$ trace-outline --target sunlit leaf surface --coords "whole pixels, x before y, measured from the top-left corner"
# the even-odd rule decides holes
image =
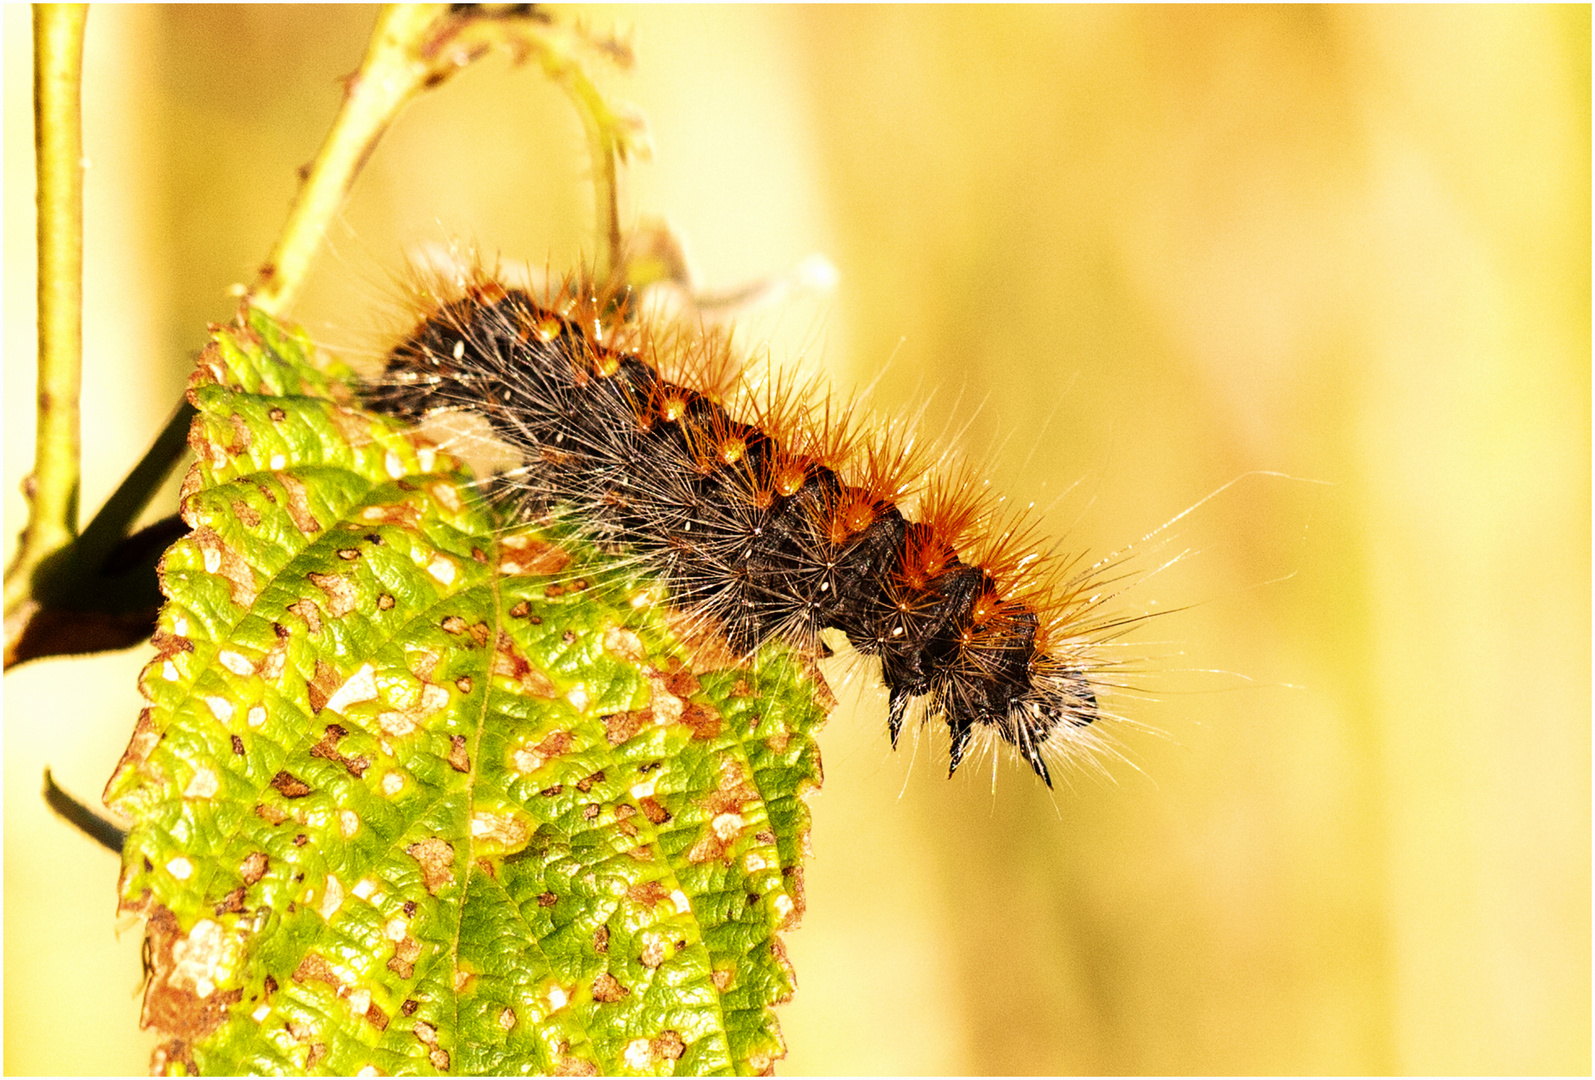
[[[154,1068],[219,1073],[648,1073],[761,1072],[784,1050],[772,1011],[794,988],[777,933],[800,918],[808,795],[821,780],[814,735],[829,699],[799,657],[772,647],[743,667],[709,641],[683,647],[659,588],[574,537],[503,524],[472,492],[464,469],[418,434],[359,410],[353,373],[255,311],[243,326],[219,330],[191,382],[197,463],[185,486],[184,517],[193,531],[166,553],[161,574],[168,599],[142,686],[149,701],[105,799],[134,823],[123,853],[122,906],[148,918],[146,1022],[163,1033]]]

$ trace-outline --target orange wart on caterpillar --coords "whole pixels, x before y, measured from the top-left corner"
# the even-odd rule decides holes
[[[676,329],[659,335],[627,318],[626,295],[601,295],[575,278],[540,295],[476,272],[447,299],[434,299],[419,324],[388,354],[383,375],[363,390],[368,408],[412,422],[442,411],[476,412],[521,462],[491,482],[522,511],[567,515],[597,542],[622,549],[663,577],[674,606],[717,627],[738,654],[779,639],[815,655],[824,629],[840,630],[859,653],[878,658],[889,702],[887,726],[894,749],[911,710],[951,732],[949,776],[959,768],[977,735],[995,732],[1051,787],[1050,756],[1068,762],[1100,750],[1099,662],[1092,649],[1113,625],[1096,614],[1105,597],[1090,590],[1094,574],[1057,566],[1033,531],[1016,527],[967,482],[923,482],[924,462],[909,440],[869,443],[823,398],[784,386],[753,386],[721,337]],[[917,494],[918,517],[901,508]]]

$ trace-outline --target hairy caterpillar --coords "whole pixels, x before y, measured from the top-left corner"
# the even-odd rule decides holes
[[[537,511],[568,510],[598,541],[619,545],[656,568],[668,584],[673,604],[717,625],[734,649],[749,652],[773,637],[818,651],[821,630],[837,628],[860,653],[878,657],[889,698],[888,729],[894,748],[913,703],[950,730],[950,776],[964,759],[977,732],[996,732],[1051,787],[1048,753],[1088,752],[1101,742],[1091,727],[1100,717],[1090,614],[1102,598],[1088,592],[1090,573],[1065,578],[1024,529],[999,527],[994,505],[959,480],[922,483],[925,469],[907,440],[864,442],[830,400],[782,381],[751,385],[723,337],[677,330],[655,336],[626,318],[624,297],[598,295],[573,280],[541,297],[479,274],[453,299],[433,303],[420,323],[387,357],[384,376],[365,390],[369,408],[413,422],[442,410],[470,410],[484,416],[494,435],[523,458],[496,482]],[[912,520],[900,507],[916,491],[920,508]]]

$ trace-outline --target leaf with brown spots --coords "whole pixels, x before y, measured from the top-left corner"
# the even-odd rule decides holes
[[[803,798],[818,787],[819,686],[791,652],[771,646],[745,667],[713,641],[683,645],[673,612],[631,600],[665,591],[570,532],[510,524],[474,497],[471,476],[419,433],[350,407],[358,388],[351,373],[257,312],[244,325],[218,331],[190,383],[197,462],[184,486],[188,535],[167,551],[160,568],[167,601],[141,685],[150,702],[106,791],[107,804],[131,820],[120,887],[124,910],[147,914],[151,969],[143,1019],[161,1033],[156,1067],[206,1073],[614,1073],[760,1071],[783,1052],[773,1009],[794,987],[777,935],[801,914],[801,859],[809,821]]]

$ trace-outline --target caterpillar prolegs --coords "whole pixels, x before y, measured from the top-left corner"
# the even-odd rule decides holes
[[[774,637],[817,651],[822,630],[837,628],[858,651],[878,658],[889,701],[888,729],[894,748],[912,706],[949,726],[951,776],[980,732],[996,732],[1051,786],[1048,757],[1093,749],[1100,704],[1093,674],[1090,573],[1071,577],[1053,565],[1026,530],[1002,527],[994,505],[957,480],[921,483],[925,472],[908,439],[863,439],[830,399],[777,379],[758,385],[746,378],[723,336],[677,330],[654,334],[625,317],[624,304],[571,282],[541,297],[481,276],[450,301],[438,303],[387,357],[385,374],[365,391],[370,408],[413,422],[439,410],[471,410],[484,416],[496,438],[524,456],[499,482],[526,506],[570,512],[598,541],[618,545],[651,565],[667,583],[672,604],[718,625],[733,649],[747,653]],[[912,519],[901,507],[918,495]]]

